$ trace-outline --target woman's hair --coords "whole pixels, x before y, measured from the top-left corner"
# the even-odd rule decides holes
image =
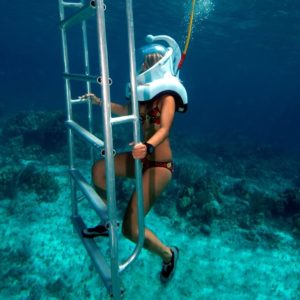
[[[144,70],[145,71],[150,68],[160,60],[163,56],[159,53],[151,53],[146,55],[145,55],[143,68]]]

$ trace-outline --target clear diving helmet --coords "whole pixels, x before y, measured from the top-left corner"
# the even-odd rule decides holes
[[[137,50],[136,56],[137,74],[136,81],[137,79],[137,98],[139,102],[149,101],[157,97],[167,94],[172,95],[176,102],[176,111],[181,112],[185,112],[187,109],[188,99],[186,90],[180,80],[179,75],[178,65],[181,58],[181,51],[176,41],[171,37],[164,35],[155,36],[149,35],[146,38],[147,45]],[[131,93],[129,83],[126,93],[126,97],[130,97]],[[167,43],[167,47],[160,43],[161,41]]]

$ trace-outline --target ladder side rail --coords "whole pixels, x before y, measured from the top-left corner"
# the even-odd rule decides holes
[[[111,272],[108,264],[103,256],[100,251],[99,248],[96,243],[93,239],[89,239],[83,238],[81,233],[84,228],[86,228],[85,224],[80,216],[76,216],[78,217],[72,217],[72,222],[74,227],[80,238],[88,253],[91,258],[94,265],[97,271],[101,277],[107,290],[108,290],[110,294],[112,290],[112,283]]]
[[[69,28],[74,25],[94,15],[95,13],[95,0],[91,0],[89,3],[80,9],[75,13],[69,17],[61,19],[60,26],[62,29],[66,29]]]
[[[108,59],[105,22],[105,13],[104,15],[105,6],[103,0],[96,0],[98,38],[100,62],[100,67],[102,78],[102,85],[103,107],[102,111],[103,117],[103,123],[105,142],[105,148],[106,180],[107,197],[109,221],[109,234],[111,264],[112,288],[112,293],[115,300],[120,299],[121,297],[120,279],[119,274],[118,251],[118,239],[117,232],[118,224],[116,210],[115,174],[114,165],[113,145],[112,140],[111,111],[110,88],[108,65]]]
[[[139,111],[137,95],[136,71],[135,50],[134,25],[133,21],[132,0],[126,0],[127,25],[128,25],[129,52],[130,60],[130,79],[132,95],[131,98],[133,111],[133,115],[136,117],[134,121],[134,142],[139,144],[140,140],[140,132]],[[144,211],[143,188],[142,182],[141,161],[139,160],[135,160],[135,176],[137,197],[138,213],[138,240],[135,248],[132,254],[124,263],[119,266],[119,272],[122,272],[130,265],[136,260],[143,247],[144,243],[144,233],[145,229],[144,220]]]
[[[63,56],[64,72],[69,74],[69,59],[68,55],[67,36],[65,28],[61,28],[61,34],[62,44]],[[66,101],[67,117],[67,121],[72,120],[73,117],[71,99],[71,86],[69,78],[65,78],[65,93]],[[74,136],[72,130],[68,128],[68,140],[69,162],[69,167],[70,169],[74,168]],[[76,216],[78,213],[78,209],[76,193],[76,187],[74,181],[70,178],[71,194],[72,216]],[[59,0],[59,8],[60,20],[63,20],[65,17],[63,2],[62,0]]]
[[[71,121],[66,121],[66,124],[68,128],[72,130],[84,140],[92,146],[99,150],[103,149],[104,145],[104,142],[101,140],[84,128],[76,123],[76,122],[69,120]]]
[[[85,179],[81,173],[76,169],[74,169],[69,171],[70,174],[77,185],[88,200],[99,217],[106,223],[108,220],[107,210],[107,206],[101,198],[95,191],[92,187]]]
[[[88,42],[87,33],[87,22],[84,20],[82,23],[82,33],[83,43],[84,59],[85,75],[88,76],[90,75],[89,52]],[[88,107],[87,105],[88,115],[88,124],[89,132],[93,134],[93,121],[92,106],[92,102],[88,100]],[[93,147],[90,147],[90,157],[91,163],[93,163],[95,159],[95,152]],[[89,94],[91,91],[91,82],[87,81],[86,84],[86,90]],[[81,0],[84,5],[83,1],[85,0]]]
[[[92,188],[78,176],[79,172],[71,181],[72,201],[72,219],[73,225],[91,258],[106,287],[111,295],[115,294],[113,286],[114,286],[111,274],[111,269],[104,258],[99,251],[99,249],[93,240],[83,239],[81,233],[82,229],[86,227],[78,213],[76,190],[75,182],[79,185],[88,198],[93,198],[93,192],[88,188]],[[72,108],[71,87],[70,82],[72,78],[65,78],[65,85],[67,108],[67,116],[68,114],[67,124],[73,124],[68,128],[69,138],[69,154],[70,160],[69,167],[71,172],[74,167],[74,136],[72,127],[79,128],[72,119]],[[65,74],[69,74],[69,64],[67,46],[66,27],[62,26],[61,29],[63,50],[64,66]],[[60,15],[60,19],[64,20],[64,4],[62,0],[59,0]],[[98,212],[100,212],[104,206],[101,207],[101,201],[91,201],[99,207]],[[77,132],[84,132],[84,130],[77,130]],[[118,294],[115,299],[119,299]],[[100,145],[103,145],[102,140]],[[83,136],[86,134],[80,134]]]

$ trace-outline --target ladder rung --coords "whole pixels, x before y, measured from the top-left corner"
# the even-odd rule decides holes
[[[98,215],[102,220],[106,222],[108,219],[107,210],[107,206],[91,186],[84,178],[81,173],[77,170],[76,169],[72,169],[69,171],[72,178],[79,187],[82,192],[86,197],[89,201]]]
[[[66,125],[71,129],[77,134],[81,137],[91,145],[97,149],[102,149],[104,146],[104,142],[91,133],[87,130],[73,121],[69,120],[67,122],[66,120]]]
[[[135,121],[136,119],[137,118],[133,115],[129,115],[127,116],[117,117],[111,118],[111,124],[115,125],[116,124],[121,124],[125,123],[129,121]]]
[[[69,17],[68,17],[60,22],[60,26],[62,29],[66,29],[66,28],[76,24],[92,16],[96,12],[95,7],[96,9],[96,5],[95,0],[91,0],[87,5],[83,7],[74,14]]]
[[[112,288],[111,271],[104,257],[101,253],[96,243],[93,239],[89,239],[83,238],[81,233],[84,228],[86,228],[85,224],[80,216],[71,217],[73,225],[81,239],[87,251],[91,257],[94,265],[97,271],[100,275],[101,276],[106,287],[110,293]]]
[[[80,98],[76,98],[78,99],[72,99],[69,101],[73,104],[79,104],[88,102],[88,99]]]
[[[63,77],[66,79],[69,79],[73,80],[89,82],[98,83],[99,77],[99,76],[88,75],[78,74],[63,73]]]
[[[74,2],[68,2],[62,1],[62,5],[65,7],[77,7],[81,8],[83,5],[82,3]]]

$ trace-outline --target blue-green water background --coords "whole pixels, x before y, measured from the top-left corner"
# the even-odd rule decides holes
[[[178,116],[175,127],[188,130],[188,134],[195,137],[212,134],[217,138],[232,139],[238,134],[263,143],[270,143],[292,149],[299,149],[299,105],[300,42],[299,38],[300,22],[300,2],[295,0],[277,1],[272,0],[264,1],[245,0],[241,1],[214,0],[197,2],[196,7],[197,14],[188,56],[181,74],[189,94],[189,115]],[[1,92],[0,99],[5,115],[26,109],[65,109],[64,90],[61,74],[63,69],[60,33],[58,27],[58,6],[56,1],[38,2],[2,1],[0,5],[1,10],[0,85]],[[174,37],[183,48],[187,29],[190,1],[134,1],[134,6],[137,46],[143,45],[145,34],[168,34]],[[124,85],[128,79],[126,23],[123,1],[114,1],[108,4],[107,17],[107,28],[110,59],[110,74],[114,82],[112,93],[113,99],[124,100]],[[75,49],[74,66],[82,58],[80,49]],[[80,35],[72,34],[72,42],[80,41]]]
[[[300,141],[299,77],[300,69],[300,1],[261,1],[197,0],[195,21],[190,48],[181,76],[189,95],[189,109],[187,114],[177,114],[173,131],[186,133],[173,142],[175,157],[178,168],[170,187],[147,218],[147,223],[164,241],[178,245],[181,250],[180,264],[175,279],[168,288],[162,287],[157,278],[161,260],[145,250],[131,271],[124,273],[124,282],[130,299],[169,299],[251,300],[256,299],[299,299],[299,259],[298,250],[300,225],[299,210],[299,159],[288,155],[283,158],[266,148],[253,147],[254,143],[279,147],[299,153]],[[16,161],[17,177],[21,178],[23,170],[30,171],[30,166],[47,171],[59,184],[59,193],[51,195],[49,186],[38,185],[34,192],[26,191],[17,180],[14,193],[1,201],[1,282],[0,299],[85,299],[105,299],[106,292],[77,236],[73,234],[69,218],[70,195],[67,187],[69,183],[61,153],[55,153],[55,158],[38,148],[34,151],[24,143],[24,149],[12,147],[22,145],[22,139],[9,141],[8,155],[3,149],[1,173],[8,173],[5,162],[12,166]],[[57,1],[38,2],[33,0],[29,3],[24,1],[0,2],[0,58],[0,126],[9,117],[20,111],[39,111],[65,110],[62,54]],[[173,36],[183,48],[186,35],[191,1],[138,1],[134,2],[137,47],[143,45],[145,34],[167,34]],[[127,40],[124,3],[119,1],[107,1],[107,29],[111,76],[114,83],[111,91],[113,99],[122,102],[124,98],[124,86],[128,79]],[[212,192],[216,183],[220,195],[219,204],[222,208],[222,216],[214,216],[209,235],[201,226],[208,224],[201,218],[204,206],[197,192]],[[71,69],[75,72],[82,71],[82,53],[80,36],[75,28],[70,31]],[[93,73],[97,73],[95,25],[89,23],[89,36],[92,41],[91,59]],[[192,205],[186,213],[179,210],[180,194],[184,198],[199,203],[197,210]],[[89,205],[82,201],[83,212],[88,224],[95,224],[99,220],[91,215]],[[126,257],[133,245],[121,238],[121,257]],[[90,172],[90,161],[80,160],[85,175]],[[130,184],[118,185],[128,200]],[[297,201],[289,201],[289,189],[298,192]],[[75,85],[74,98],[84,91],[83,86]],[[22,150],[29,152],[22,161]],[[30,150],[35,154],[30,162]]]

